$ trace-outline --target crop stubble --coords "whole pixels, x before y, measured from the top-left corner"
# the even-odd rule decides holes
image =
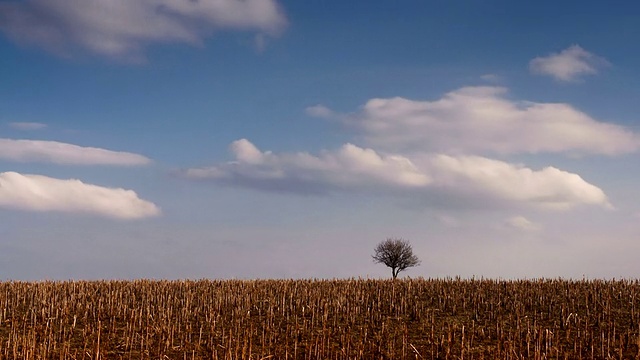
[[[347,280],[278,280],[118,281],[0,282],[0,359],[431,359],[638,359],[640,339],[640,283],[636,280],[532,280],[510,281],[475,279],[428,279],[380,280],[351,279]]]

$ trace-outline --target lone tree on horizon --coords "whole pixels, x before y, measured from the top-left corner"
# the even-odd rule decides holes
[[[403,271],[410,267],[418,266],[421,263],[417,256],[413,254],[412,247],[409,242],[401,238],[387,238],[386,240],[379,243],[375,248],[372,257],[375,263],[382,263],[392,269],[392,273],[393,279],[396,279],[399,272]]]

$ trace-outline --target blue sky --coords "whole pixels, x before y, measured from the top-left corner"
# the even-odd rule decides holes
[[[372,247],[389,236],[409,239],[423,264],[406,272],[411,276],[438,277],[449,276],[511,278],[556,277],[591,278],[636,277],[640,270],[635,254],[640,250],[640,195],[636,183],[639,176],[640,46],[631,40],[640,36],[640,8],[627,2],[537,2],[529,4],[506,1],[316,1],[154,0],[101,2],[97,0],[0,0],[0,276],[4,279],[387,277],[388,269],[371,261]]]

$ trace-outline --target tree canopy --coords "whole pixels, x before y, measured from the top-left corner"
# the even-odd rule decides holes
[[[382,263],[392,269],[392,273],[393,279],[396,279],[399,272],[403,271],[410,267],[418,266],[421,262],[413,252],[411,244],[408,241],[401,238],[387,238],[386,240],[379,243],[375,248],[372,257],[375,263]]]

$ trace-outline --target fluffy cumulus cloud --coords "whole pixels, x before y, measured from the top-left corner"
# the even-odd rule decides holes
[[[371,189],[381,187],[392,189],[419,188],[431,183],[429,176],[421,172],[408,158],[393,155],[383,156],[370,149],[365,149],[348,143],[335,152],[326,151],[317,156],[307,153],[275,154],[271,152],[262,152],[245,138],[232,143],[230,148],[237,160],[219,166],[187,169],[182,175],[192,179],[204,179],[267,190],[304,193],[323,193],[330,190],[345,189]]]
[[[506,98],[506,88],[493,86],[465,87],[445,94],[442,98],[432,101],[411,100],[399,97],[370,99],[358,112],[340,117],[344,122],[353,128],[360,137],[373,146],[396,151],[435,151],[447,153],[499,153],[503,154],[522,153],[555,153],[570,152],[582,154],[598,154],[613,155],[637,151],[640,146],[640,136],[621,126],[599,121],[567,104],[559,103],[540,103],[524,101],[516,101]]]
[[[46,212],[51,211],[75,213],[84,213],[118,219],[138,219],[160,215],[160,209],[153,203],[140,199],[134,191],[117,188],[109,188],[84,183],[78,180],[65,180],[36,175],[25,175],[13,172],[2,172],[0,176],[0,207],[28,211]]]
[[[599,68],[609,64],[606,60],[587,51],[576,44],[558,53],[553,53],[544,57],[537,57],[530,61],[529,66],[532,73],[543,75],[550,76],[560,81],[569,82],[578,80],[585,75],[592,75],[597,73]]]
[[[612,208],[605,193],[599,188],[585,181],[578,175],[549,166],[538,171],[524,166],[478,156],[454,156],[439,154],[428,156],[425,168],[430,169],[435,182],[440,188],[445,189],[454,194],[468,195],[470,199],[479,195],[489,198],[500,199],[511,202],[534,204],[548,208],[561,209],[568,209],[579,204],[599,205],[608,208]]]
[[[611,207],[605,193],[599,188],[583,180],[580,176],[551,167],[538,170],[477,156],[454,156],[442,154],[423,154],[413,158],[394,154],[381,154],[373,150],[347,144],[335,151],[325,151],[317,155],[306,153],[291,153],[277,154],[261,151],[246,139],[233,142],[230,148],[236,160],[210,167],[186,169],[182,174],[187,178],[213,181],[228,185],[241,186],[263,190],[302,193],[323,193],[333,191],[358,191],[399,195],[415,199],[422,198],[426,201],[430,198],[443,195],[484,203],[489,199],[496,204],[524,204],[556,209],[567,209],[577,205],[587,204]]]
[[[640,136],[627,128],[595,119],[568,104],[509,100],[506,88],[495,86],[477,86],[458,89],[432,101],[420,101],[401,98],[371,99],[357,111],[349,114],[339,114],[320,104],[306,109],[308,115],[341,121],[354,132],[354,143],[364,142],[366,147],[349,143],[336,150],[325,150],[316,155],[305,152],[279,154],[261,150],[244,138],[231,144],[234,160],[212,166],[183,170],[182,175],[187,178],[212,181],[221,184],[270,191],[319,194],[339,191],[390,195],[429,207],[442,208],[518,208],[524,206],[560,210],[566,210],[583,204],[613,209],[604,191],[576,174],[551,166],[536,169],[487,157],[496,154],[546,153],[615,155],[634,152],[640,148]],[[508,220],[508,226],[531,231],[538,226],[524,218],[515,217]]]
[[[25,1],[11,1],[0,3],[0,29],[10,37],[21,43],[33,44],[66,55],[69,49],[76,46],[96,54],[114,58],[139,59],[143,57],[144,46],[151,43],[166,42],[184,43],[198,45],[214,31],[228,29],[248,30],[273,35],[277,34],[286,24],[286,18],[276,0],[201,0],[197,1],[179,0],[112,0],[108,1],[96,0],[27,0]]]
[[[149,164],[151,160],[141,155],[127,152],[120,152],[91,147],[83,147],[71,144],[52,141],[28,140],[0,139],[0,159],[19,162],[45,162],[68,165],[104,165],[135,166]]]

